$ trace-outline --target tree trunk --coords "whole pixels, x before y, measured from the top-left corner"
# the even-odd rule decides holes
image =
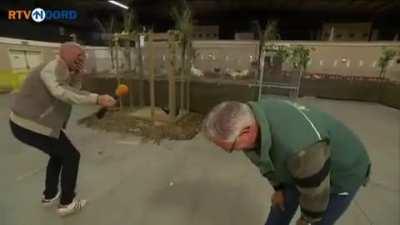
[[[138,87],[139,91],[139,106],[143,107],[144,105],[144,82],[143,78],[144,74],[143,68],[143,64],[142,49],[140,43],[140,38],[141,34],[138,34],[136,39],[137,41],[137,49],[138,53],[137,60],[137,72],[139,76],[139,83]]]
[[[171,122],[175,122],[176,112],[176,82],[175,78],[176,72],[176,46],[175,33],[173,32],[169,32],[168,40],[169,48],[169,72],[168,76],[169,90],[169,121]]]
[[[131,58],[130,49],[131,51],[130,44],[130,40],[125,40],[124,43],[124,53],[125,59],[127,62],[128,67],[128,71],[131,71],[132,69]]]
[[[149,34],[149,40],[148,44],[149,50],[149,63],[150,69],[149,67],[150,79],[150,97],[151,115],[151,120],[154,125],[155,121],[155,99],[154,80],[154,67],[155,69],[154,62],[154,51],[153,38],[153,34],[151,31]]]
[[[185,105],[184,103],[185,97],[184,87],[185,83],[185,67],[186,61],[185,63],[186,57],[186,44],[184,39],[182,40],[180,40],[182,44],[181,53],[181,63],[180,80],[180,111],[183,112]]]
[[[131,39],[129,39],[125,41],[125,57],[128,62],[128,72],[133,74],[132,70],[132,66],[131,53],[132,49],[130,43],[131,43]],[[133,107],[133,92],[131,91],[129,91],[129,108],[132,109]],[[132,77],[127,77],[130,78],[128,83],[128,81],[127,80],[127,85],[128,85],[130,90],[133,90],[133,81]]]
[[[109,43],[109,49],[111,60],[111,69],[113,70],[115,68],[114,55],[114,43],[113,36],[111,36],[111,39]]]
[[[133,105],[134,98],[133,94],[134,86],[134,80],[135,79],[131,78],[129,80],[129,86],[128,84],[129,88],[129,107],[132,111],[134,104]]]
[[[185,107],[187,112],[190,112],[190,90],[191,74],[192,58],[192,47],[191,40],[189,37],[188,44],[186,50],[186,56],[187,56],[185,65],[186,83],[186,107]],[[190,65],[190,69],[189,67]]]
[[[119,69],[120,69],[119,66],[119,39],[116,39],[115,44],[115,48],[116,58],[115,63],[116,61],[116,76],[118,85],[122,84],[121,83],[121,79],[120,74],[121,76]],[[122,96],[120,96],[119,99],[119,106],[121,110],[123,108],[122,101]]]
[[[295,96],[296,101],[299,97],[301,84],[301,80],[305,70],[301,69],[299,72],[296,84],[297,85],[295,95]]]

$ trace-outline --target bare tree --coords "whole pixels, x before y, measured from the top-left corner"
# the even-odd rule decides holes
[[[184,110],[189,111],[190,105],[190,73],[188,67],[192,60],[191,59],[192,40],[193,28],[192,12],[187,2],[184,0],[177,6],[173,7],[171,11],[171,15],[175,22],[175,29],[180,32],[179,38],[181,50],[181,56],[180,79],[180,109],[183,113]],[[184,101],[186,96],[186,102]],[[186,85],[186,90],[184,89]]]

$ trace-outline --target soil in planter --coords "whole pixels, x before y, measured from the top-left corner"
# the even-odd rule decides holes
[[[123,110],[119,111],[108,111],[104,118],[98,120],[95,114],[83,118],[78,121],[78,124],[87,126],[91,128],[103,130],[109,132],[116,132],[126,134],[130,134],[142,137],[144,142],[150,141],[159,144],[162,139],[179,140],[190,140],[200,131],[203,118],[202,114],[194,113],[188,113],[175,123],[157,122],[154,126],[150,120],[132,116],[132,111],[128,110]]]

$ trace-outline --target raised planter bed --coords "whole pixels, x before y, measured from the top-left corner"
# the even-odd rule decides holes
[[[382,88],[380,103],[384,104],[385,105],[390,106],[395,108],[400,109],[400,82],[394,83],[396,82],[389,82],[385,84],[383,90]]]
[[[327,75],[309,76],[303,77],[301,85],[300,96],[313,96],[321,98],[375,102],[400,109],[400,84],[392,81],[358,77],[346,77],[335,75]],[[258,88],[253,81],[235,81],[221,80],[193,79],[191,85],[191,90],[190,94],[191,100],[191,108],[193,112],[205,113],[215,105],[222,101],[231,100],[243,101],[256,100],[258,93]],[[84,87],[92,91],[100,93],[112,93],[117,85],[116,78],[91,78],[84,83]],[[155,81],[155,88],[156,106],[163,107],[168,106],[168,81],[164,79],[159,79]],[[138,84],[138,80],[134,78],[129,80],[123,79],[121,80],[129,85],[133,98],[133,104],[138,105],[139,101]],[[262,94],[274,94],[283,95],[287,94],[287,90],[277,90],[265,88]],[[144,91],[145,104],[149,104],[148,82],[144,81]],[[123,100],[125,106],[129,104],[129,97],[125,97]],[[177,91],[177,104],[179,107],[179,91]],[[176,85],[178,90],[179,84]]]

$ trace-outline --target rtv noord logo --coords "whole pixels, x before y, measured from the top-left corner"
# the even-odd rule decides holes
[[[11,20],[31,19],[36,22],[39,23],[45,20],[73,20],[77,19],[78,15],[77,11],[75,10],[45,10],[41,8],[36,8],[32,10],[9,10],[8,13],[8,19]]]

